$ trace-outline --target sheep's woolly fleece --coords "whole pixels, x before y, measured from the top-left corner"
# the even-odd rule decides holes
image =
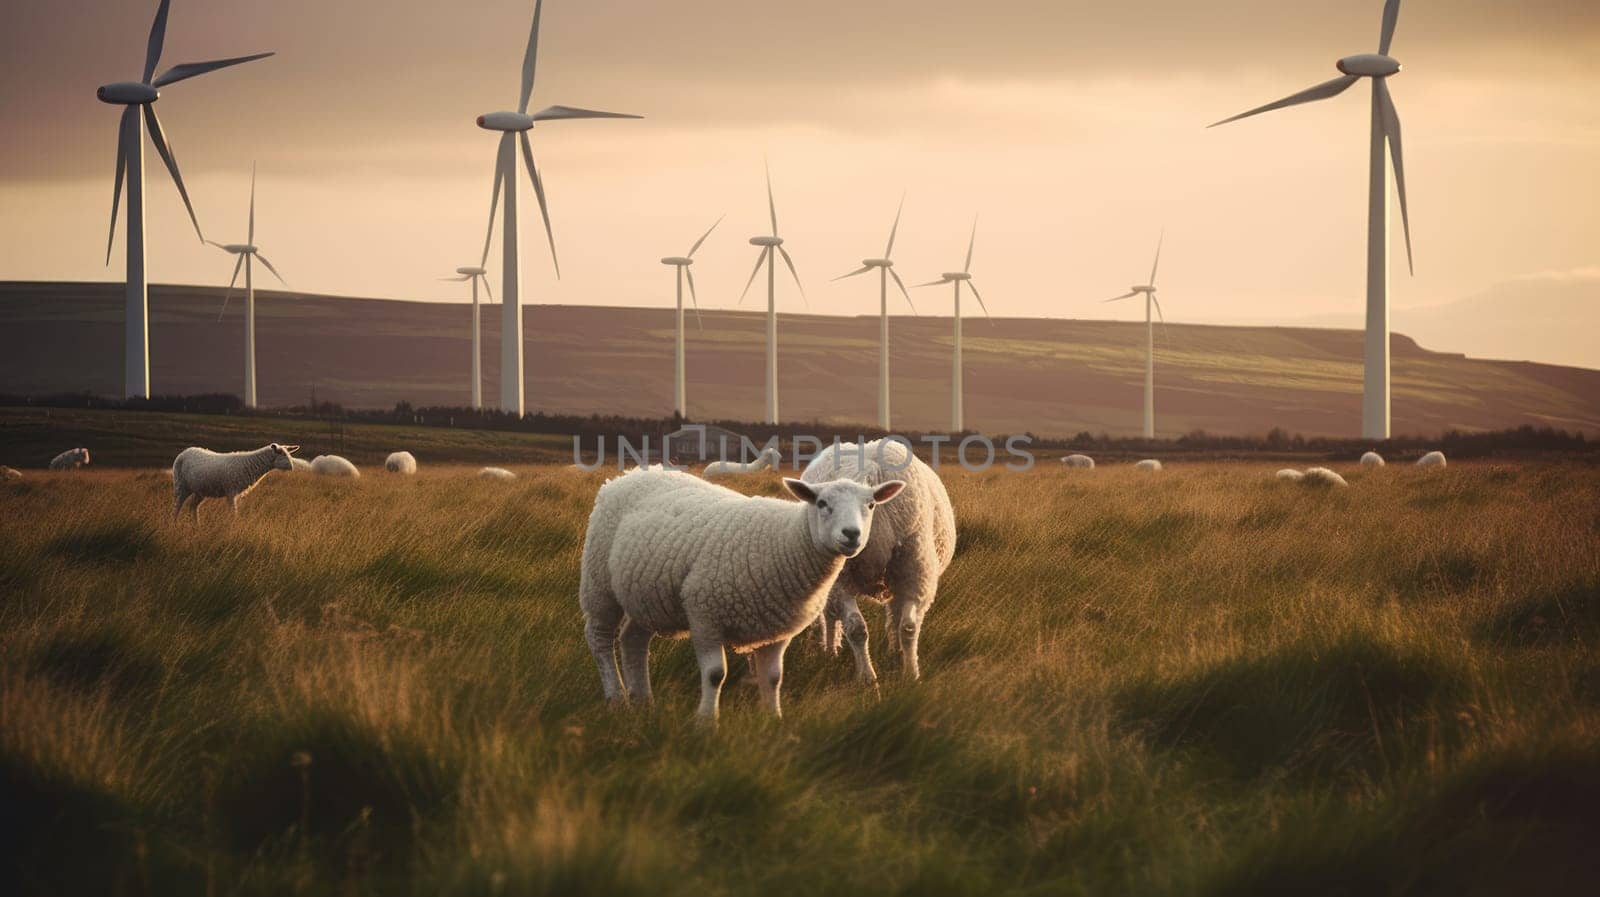
[[[1359,462],[1362,467],[1367,468],[1380,468],[1386,466],[1385,459],[1376,452],[1370,451],[1363,454]]]
[[[1305,474],[1295,469],[1280,469],[1275,475],[1278,480],[1293,482],[1299,482],[1305,479]]]
[[[406,475],[411,475],[417,473],[417,461],[412,453],[405,451],[401,451],[390,454],[385,461],[385,468],[388,472]]]
[[[0,466],[0,479],[11,481],[20,480],[23,478],[23,474],[19,471],[8,466]]]
[[[1135,465],[1136,469],[1143,471],[1162,471],[1164,468],[1162,462],[1154,459],[1146,459],[1140,461]]]
[[[291,457],[292,469],[295,472],[311,472],[312,468],[311,462],[298,457]]]
[[[1081,454],[1073,454],[1062,458],[1062,463],[1071,468],[1091,469],[1095,469],[1095,462],[1091,457]]]
[[[321,455],[311,461],[311,471],[317,475],[344,478],[359,478],[361,475],[357,467],[345,458],[335,455]]]
[[[718,460],[707,465],[701,475],[707,479],[734,474],[756,473],[769,468],[776,469],[782,461],[780,453],[774,448],[764,448],[751,462],[743,463],[734,461]]]
[[[480,478],[504,481],[508,481],[517,479],[517,475],[511,471],[503,468],[495,467],[485,467],[479,471]]]
[[[1317,485],[1339,487],[1348,487],[1348,482],[1338,473],[1330,469],[1322,467],[1315,467],[1306,470],[1304,474],[1304,482],[1309,485]]]
[[[88,449],[82,447],[68,450],[56,456],[48,465],[49,470],[56,471],[76,469],[90,464],[90,454]]]
[[[191,496],[197,499],[195,508],[206,499],[225,498],[235,502],[249,492],[272,470],[292,470],[291,455],[295,447],[274,443],[252,451],[219,453],[200,447],[190,447],[178,454],[171,469],[174,494],[174,516],[180,511]]]
[[[1447,467],[1447,461],[1445,455],[1439,451],[1433,451],[1424,455],[1416,462],[1416,466],[1423,468],[1437,468],[1441,469]]]

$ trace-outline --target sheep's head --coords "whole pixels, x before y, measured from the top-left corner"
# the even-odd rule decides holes
[[[78,450],[79,464],[86,465],[90,464],[90,451],[86,448],[79,448]]]
[[[300,446],[296,445],[285,445],[274,443],[269,446],[273,457],[273,468],[280,470],[293,470],[293,453],[299,450]]]
[[[895,498],[905,486],[905,482],[897,480],[886,482],[874,488],[851,480],[837,480],[816,484],[809,484],[795,478],[784,478],[784,484],[793,495],[807,503],[807,518],[813,540],[819,549],[849,558],[858,555],[869,538],[875,506]]]

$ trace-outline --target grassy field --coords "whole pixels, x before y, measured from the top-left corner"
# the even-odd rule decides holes
[[[717,732],[691,723],[698,683],[687,644],[657,644],[653,708],[608,708],[583,641],[575,594],[584,519],[601,476],[528,466],[515,484],[482,483],[461,468],[341,483],[276,474],[245,500],[238,520],[211,504],[196,527],[167,522],[171,486],[162,471],[38,475],[0,487],[0,843],[10,893],[996,894],[1595,894],[1600,881],[1600,470],[1577,465],[1455,466],[1444,472],[1347,470],[1352,488],[1332,493],[1274,482],[1267,467],[1192,464],[1152,477],[1127,470],[948,473],[962,543],[926,624],[923,682],[906,685],[869,609],[884,687],[874,696],[852,683],[852,664],[799,640],[790,651],[783,720],[763,716],[741,664],[735,664]],[[740,488],[776,493],[775,479],[750,477]]]

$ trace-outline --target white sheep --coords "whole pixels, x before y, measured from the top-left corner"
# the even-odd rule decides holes
[[[1145,459],[1136,463],[1135,467],[1137,470],[1144,471],[1158,472],[1164,469],[1161,461],[1153,459]]]
[[[480,470],[479,474],[480,478],[504,481],[509,481],[517,479],[517,475],[511,471],[503,468],[495,467],[485,467]]]
[[[938,581],[951,562],[957,543],[956,518],[947,492],[938,474],[897,440],[877,440],[860,448],[856,444],[830,445],[808,464],[800,479],[815,486],[831,480],[847,479],[875,488],[887,482],[902,481],[907,484],[893,503],[877,513],[865,548],[846,563],[818,622],[825,650],[836,653],[841,633],[851,646],[860,680],[871,685],[878,680],[869,655],[867,624],[859,609],[858,599],[867,598],[886,605],[889,648],[903,654],[905,674],[911,681],[920,677],[918,645],[927,613],[936,597]]]
[[[319,455],[311,461],[311,471],[317,475],[342,478],[359,478],[361,474],[356,466],[345,458],[335,455]]]
[[[1302,481],[1309,485],[1336,487],[1348,487],[1348,483],[1339,473],[1324,467],[1316,467],[1305,470]]]
[[[702,472],[701,476],[707,479],[736,474],[755,473],[769,468],[777,470],[783,459],[777,449],[770,446],[761,450],[751,462],[743,463],[735,461],[721,460],[709,463]]]
[[[1300,482],[1305,479],[1305,475],[1300,471],[1293,469],[1280,469],[1275,475],[1278,480],[1293,482]]]
[[[390,454],[385,461],[385,468],[388,472],[406,475],[414,475],[417,471],[417,462],[413,454],[407,451],[401,451]]]
[[[1429,469],[1444,469],[1447,465],[1447,461],[1445,455],[1439,451],[1432,451],[1422,456],[1416,463],[1417,467]]]
[[[1366,468],[1381,468],[1386,466],[1386,461],[1381,455],[1374,451],[1368,451],[1362,455],[1359,462],[1361,467]]]
[[[303,472],[308,473],[312,471],[312,466],[310,461],[297,457],[291,457],[292,469],[295,472]]]
[[[1095,462],[1091,457],[1081,454],[1072,454],[1062,458],[1062,463],[1071,468],[1091,469],[1095,469]]]
[[[48,466],[49,470],[56,471],[77,469],[90,464],[90,454],[88,449],[79,447],[65,451],[53,458]]]
[[[226,498],[234,513],[238,513],[238,500],[245,495],[273,470],[292,470],[291,456],[300,446],[273,444],[252,451],[219,453],[198,447],[189,447],[178,454],[171,469],[174,497],[173,519],[177,520],[186,503],[193,497],[192,518],[198,520],[198,507],[208,498]]]
[[[815,621],[843,564],[870,540],[874,505],[892,500],[905,484],[894,480],[873,489],[848,480],[812,485],[787,477],[783,483],[800,502],[744,495],[683,472],[655,468],[637,468],[606,482],[597,493],[584,542],[579,591],[587,641],[596,662],[606,699],[650,699],[648,648],[653,636],[688,637],[694,646],[701,677],[700,718],[714,721],[726,672],[726,650],[752,654],[765,707],[779,715],[784,651],[794,636]],[[620,644],[621,674],[616,655]]]
[[[23,479],[23,474],[19,471],[8,466],[0,465],[0,479],[8,481],[18,481]]]

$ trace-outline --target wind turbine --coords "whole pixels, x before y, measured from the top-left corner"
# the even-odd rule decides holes
[[[528,132],[540,121],[605,118],[638,118],[642,116],[591,110],[555,105],[530,115],[527,111],[534,85],[542,2],[538,0],[523,64],[521,90],[517,111],[500,111],[478,116],[475,123],[482,129],[501,132],[495,170],[490,219],[484,254],[485,263],[492,240],[496,210],[501,194],[505,197],[502,301],[501,410],[521,416],[524,412],[523,336],[518,243],[517,194],[518,176],[516,155],[518,143],[537,198],[549,242],[557,279],[560,273],[542,179],[535,163]]]
[[[1154,325],[1152,319],[1152,307],[1164,325],[1164,315],[1156,295],[1155,281],[1164,240],[1164,233],[1158,246],[1150,278],[1147,284],[1134,286],[1129,293],[1104,301],[1117,302],[1141,295],[1145,296],[1145,306],[1147,330],[1147,350],[1143,422],[1143,435],[1146,440],[1155,438],[1154,419],[1154,379],[1153,370],[1154,348]]]
[[[964,282],[970,289],[988,318],[989,314],[986,305],[972,280],[971,269],[977,222],[975,218],[963,271],[945,273],[937,280],[916,286],[920,288],[953,283],[954,291],[954,342],[952,388],[952,418],[951,433],[964,432],[962,336],[961,295]]]
[[[1384,11],[1378,53],[1347,56],[1335,64],[1343,75],[1286,98],[1215,123],[1213,127],[1266,112],[1339,96],[1363,78],[1372,79],[1368,240],[1367,306],[1365,336],[1365,361],[1362,436],[1369,439],[1389,439],[1391,431],[1390,406],[1390,339],[1389,335],[1387,234],[1389,204],[1387,151],[1392,157],[1405,235],[1408,266],[1414,274],[1403,161],[1401,123],[1385,80],[1401,71],[1401,63],[1388,55],[1398,20],[1400,0],[1387,0]]]
[[[204,239],[180,173],[154,107],[162,87],[216,70],[273,55],[269,53],[212,61],[177,65],[151,80],[162,54],[170,0],[161,0],[149,36],[146,59],[141,80],[111,83],[98,88],[96,94],[101,102],[125,107],[121,117],[112,212],[106,264],[109,264],[124,176],[127,180],[127,208],[124,393],[127,398],[150,396],[147,286],[144,245],[144,137],[146,125],[156,149],[174,179],[199,238]]]
[[[245,277],[246,326],[245,389],[244,403],[247,408],[254,408],[257,404],[255,349],[255,295],[253,285],[253,262],[258,260],[287,288],[286,282],[266,257],[260,253],[254,241],[255,227],[255,171],[253,166],[252,175],[247,237],[247,242],[243,244],[222,244],[211,241],[205,241],[228,253],[238,256],[234,271],[218,320],[222,318],[242,267]]]
[[[692,269],[695,253],[721,222],[721,217],[700,239],[696,241],[684,257],[666,257],[661,260],[664,265],[675,267],[676,291],[676,340],[675,363],[675,409],[680,418],[687,418],[685,359],[685,336],[683,308],[684,282],[687,281],[698,325],[703,329],[699,311]]]
[[[887,281],[892,277],[915,314],[916,310],[905,284],[893,269],[892,252],[905,199],[903,195],[882,258],[864,260],[860,269],[834,279],[841,280],[867,273],[878,268],[880,275],[880,367],[878,406],[878,427],[887,432],[890,428],[889,318],[887,308]]]
[[[769,166],[766,173],[772,229],[772,235],[761,235],[750,238],[749,243],[763,248],[740,299],[741,304],[764,263],[767,267],[768,302],[767,325],[765,421],[770,424],[778,424],[777,339],[777,317],[775,299],[775,255],[781,255],[792,275],[804,301],[805,293],[790,255],[783,247],[784,241],[778,234],[778,222]]]
[[[482,410],[481,337],[481,322],[478,290],[480,281],[490,300],[494,299],[485,268],[481,266],[471,267],[458,267],[455,272],[458,276],[441,279],[448,282],[472,282],[472,324],[471,395],[472,409]]]

